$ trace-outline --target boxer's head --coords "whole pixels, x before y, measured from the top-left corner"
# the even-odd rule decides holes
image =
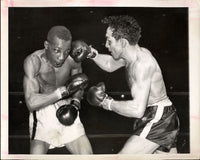
[[[61,67],[63,63],[64,63],[66,59],[69,55],[71,48],[71,44],[72,38],[71,33],[66,27],[62,26],[53,26],[49,31],[47,35],[47,39],[44,43],[46,54],[46,56],[50,63],[55,67]]]
[[[135,19],[132,17],[126,15],[124,16],[110,16],[103,19],[102,22],[108,25],[106,36],[107,40],[106,41],[106,47],[111,53],[113,57],[113,58],[118,59],[120,58],[123,51],[123,49],[126,45],[127,42],[130,45],[135,45],[138,43],[141,36],[141,28]]]

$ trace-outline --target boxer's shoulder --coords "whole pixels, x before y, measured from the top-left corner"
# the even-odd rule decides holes
[[[43,50],[38,50],[34,52],[26,57],[24,61],[24,69],[27,70],[35,72],[33,73],[39,72],[42,62],[42,61],[41,59],[44,52]]]
[[[139,53],[135,64],[137,64],[140,69],[140,67],[143,68],[149,68],[147,69],[151,68],[153,69],[156,65],[157,63],[155,59],[151,53],[148,49],[144,48],[141,47],[141,49]]]
[[[43,58],[44,60],[44,50],[38,50],[32,53],[26,57],[25,61],[33,61],[33,63],[40,64],[42,60]]]

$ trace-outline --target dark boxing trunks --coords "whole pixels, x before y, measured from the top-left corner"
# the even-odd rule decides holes
[[[161,146],[157,149],[167,152],[173,147],[176,147],[177,135],[179,131],[179,120],[174,105],[169,105],[171,106],[148,106],[143,117],[140,119],[136,119],[135,123],[134,124],[134,134],[147,139]]]

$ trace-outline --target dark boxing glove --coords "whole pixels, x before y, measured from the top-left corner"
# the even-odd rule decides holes
[[[90,105],[102,107],[107,110],[111,110],[111,104],[113,100],[113,98],[109,97],[105,92],[105,84],[102,82],[99,83],[95,86],[91,87],[88,91],[87,96],[87,101],[88,101]]]
[[[80,101],[77,99],[72,99],[71,103],[67,105],[62,105],[64,106],[59,107],[56,113],[56,117],[57,117],[60,123],[67,126],[72,125],[77,117],[78,113],[79,108],[80,110]]]
[[[73,94],[79,90],[84,90],[87,86],[89,82],[88,78],[85,74],[81,73],[78,73],[78,74],[71,76],[71,77],[67,82],[66,86],[61,87],[57,88],[56,93],[57,94],[59,99],[61,99],[61,98],[69,96]]]
[[[77,41],[73,41],[72,44],[72,49],[70,53],[70,55],[74,60],[74,61],[78,63],[82,61],[87,58],[94,58],[96,56],[97,52],[93,52],[94,50],[93,48],[91,51],[91,47],[88,46],[85,42],[80,40],[75,40]]]

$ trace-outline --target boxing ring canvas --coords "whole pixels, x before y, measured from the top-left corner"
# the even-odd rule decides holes
[[[8,72],[7,115],[7,145],[8,150],[4,152],[5,156],[20,155],[29,155],[29,133],[28,122],[29,112],[25,103],[23,89],[23,78],[24,74],[23,67],[23,62],[26,56],[30,54],[36,50],[44,48],[44,43],[49,28],[55,25],[63,25],[69,28],[72,33],[73,39],[81,39],[94,47],[101,53],[110,54],[105,47],[105,26],[101,23],[101,19],[110,15],[129,15],[135,17],[142,29],[142,36],[138,45],[149,49],[158,62],[161,68],[167,91],[168,96],[176,107],[178,115],[180,119],[180,132],[177,145],[178,154],[184,154],[188,155],[192,152],[191,147],[191,97],[191,74],[190,69],[191,65],[190,48],[190,32],[189,28],[190,20],[190,6],[184,5],[172,7],[160,6],[161,7],[145,6],[128,6],[124,7],[120,6],[65,6],[21,7],[16,5],[8,8],[7,22],[8,26],[8,43],[7,47],[8,55]],[[95,155],[104,155],[117,154],[123,146],[127,139],[134,133],[133,126],[134,118],[129,118],[121,116],[113,112],[109,112],[89,105],[84,95],[80,117],[90,141]],[[131,99],[130,91],[125,77],[125,68],[122,68],[112,73],[109,73],[102,70],[92,61],[88,59],[82,63],[83,71],[88,77],[90,81],[89,87],[100,82],[105,82],[107,93],[117,100],[127,100]],[[56,148],[48,151],[48,156],[59,155],[71,155],[65,148]]]

